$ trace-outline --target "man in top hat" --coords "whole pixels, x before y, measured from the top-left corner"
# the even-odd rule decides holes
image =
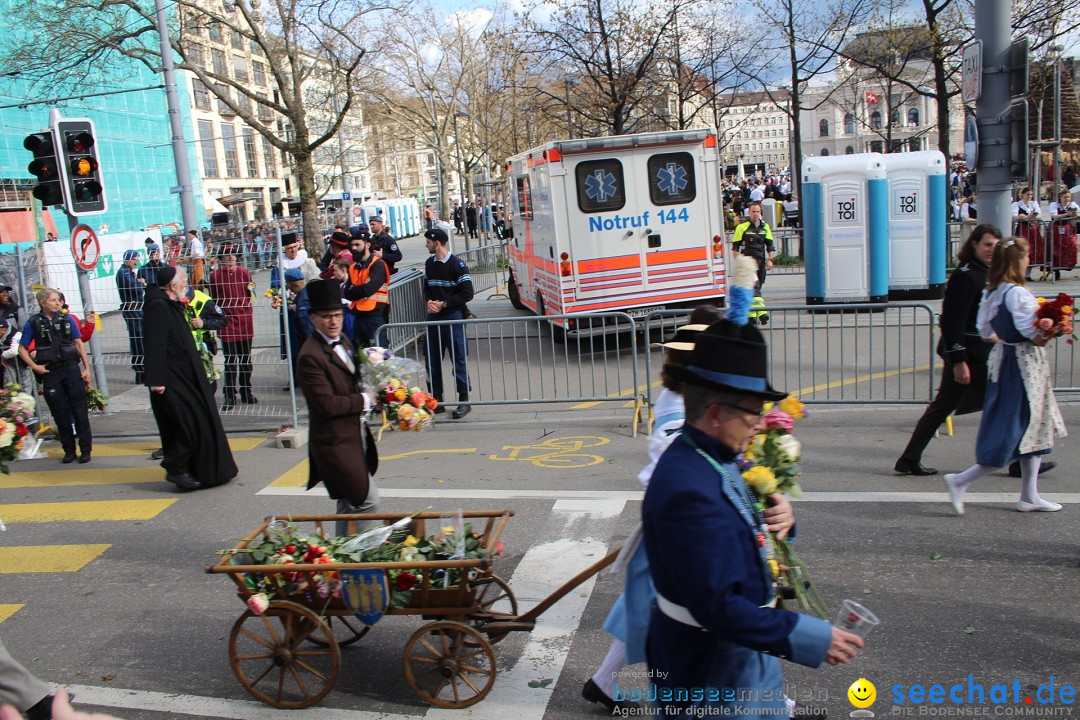
[[[252,279],[248,270],[238,264],[238,246],[231,244],[222,245],[219,257],[221,264],[210,274],[209,293],[227,318],[227,326],[218,333],[225,359],[222,411],[232,410],[237,401],[237,391],[239,388],[239,401],[246,404],[256,404],[257,400],[252,391],[252,370],[253,310],[250,287]]]
[[[373,249],[382,253],[380,257],[386,264],[391,274],[396,273],[396,263],[401,261],[403,257],[394,237],[389,233],[381,216],[377,215],[369,219],[371,236],[373,241]]]
[[[863,645],[862,639],[819,619],[776,608],[773,549],[768,527],[795,523],[785,502],[781,507],[788,519],[755,509],[753,495],[742,478],[736,459],[763,427],[764,404],[787,396],[771,387],[766,377],[767,349],[761,333],[752,325],[721,320],[697,335],[687,365],[664,365],[664,372],[682,384],[685,412],[684,430],[658,461],[645,495],[642,511],[645,547],[657,595],[650,619],[646,651],[659,703],[668,714],[712,713],[787,717],[779,657],[812,667],[849,662]],[[738,688],[734,697],[722,692],[724,688]],[[775,495],[769,504],[783,501]]]
[[[372,398],[361,390],[359,369],[354,358],[352,343],[342,333],[345,309],[341,302],[340,286],[335,280],[316,280],[307,285],[311,320],[316,332],[302,345],[297,364],[297,382],[306,399],[309,410],[309,488],[323,482],[330,497],[337,501],[336,514],[377,513],[379,505],[378,491],[371,477],[377,468],[377,454],[371,434],[362,417],[372,406]],[[339,521],[335,530],[339,536],[348,533],[347,522]]]
[[[120,298],[120,307],[129,338],[130,366],[134,372],[136,384],[141,384],[143,380],[144,354],[143,306],[145,281],[140,283],[135,270],[139,260],[139,250],[129,249],[123,253],[123,265],[116,274],[115,279]]]

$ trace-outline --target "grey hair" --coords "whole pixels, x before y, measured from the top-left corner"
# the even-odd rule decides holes
[[[709,405],[719,404],[738,404],[743,395],[734,392],[722,391],[684,383],[682,393],[685,404],[686,421],[690,423],[703,418]],[[725,411],[734,415],[734,411],[724,407]]]
[[[46,287],[36,291],[36,298],[39,305],[43,304],[51,295],[55,294],[60,295],[60,290],[50,287]]]

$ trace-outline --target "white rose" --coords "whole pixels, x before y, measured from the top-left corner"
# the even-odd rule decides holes
[[[791,462],[799,462],[801,455],[801,445],[797,439],[791,435],[783,435],[775,439],[776,446],[779,452],[787,458]]]
[[[13,423],[3,419],[0,419],[0,447],[6,448],[12,445],[15,435],[16,425]]]

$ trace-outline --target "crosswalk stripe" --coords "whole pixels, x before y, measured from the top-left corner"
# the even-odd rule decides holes
[[[71,572],[76,572],[110,548],[111,544],[85,544],[75,545],[19,546],[0,548],[0,574]]]
[[[146,456],[161,447],[161,442],[152,439],[147,441],[112,443],[95,443],[93,449],[93,457],[98,458],[107,457]],[[229,446],[234,452],[252,450],[266,442],[266,437],[241,437],[228,439]],[[64,452],[60,446],[51,446],[45,449],[48,456],[52,458],[59,458],[63,456]]]
[[[63,487],[87,485],[95,485],[149,483],[163,483],[165,474],[162,468],[155,466],[140,468],[97,468],[86,470],[60,470],[20,472],[0,477],[0,489]]]
[[[13,615],[19,610],[25,606],[24,604],[0,604],[0,624]]]
[[[0,515],[6,523],[77,522],[108,521],[147,520],[156,516],[174,503],[176,499],[140,499],[117,501],[97,501],[17,504],[0,504]]]
[[[280,476],[267,487],[278,488],[303,487],[307,484],[309,473],[308,459],[306,458]],[[477,448],[449,448],[447,449],[431,449],[411,451],[390,455],[380,455],[380,462],[401,459],[415,455],[444,454],[473,454],[477,452]]]

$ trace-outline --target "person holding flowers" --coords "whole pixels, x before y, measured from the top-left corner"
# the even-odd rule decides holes
[[[645,548],[657,596],[649,622],[646,652],[660,707],[668,714],[784,715],[788,712],[778,657],[812,667],[849,662],[864,645],[863,640],[820,619],[776,608],[775,580],[778,574],[769,528],[735,461],[763,428],[764,402],[782,400],[787,394],[771,388],[766,375],[767,348],[760,330],[746,322],[754,290],[735,286],[729,296],[729,317],[698,334],[686,366],[666,364],[663,371],[682,384],[686,416],[683,431],[659,459],[646,492],[642,509]],[[794,526],[790,509],[785,518],[774,518],[774,525]],[[720,688],[741,688],[735,698],[714,692]],[[682,688],[698,699],[685,701]]]
[[[1050,452],[1056,438],[1067,434],[1055,397],[1045,346],[1050,339],[1060,334],[1071,334],[1072,305],[1056,304],[1056,319],[1041,311],[1039,301],[1024,285],[1029,262],[1027,240],[1012,236],[997,245],[989,273],[989,284],[982,297],[977,324],[981,337],[995,343],[988,360],[988,387],[975,447],[976,463],[960,473],[944,475],[944,479],[952,506],[959,516],[964,513],[964,496],[971,483],[1018,458],[1021,466],[1022,487],[1016,510],[1022,512],[1053,512],[1061,509],[1061,505],[1041,498],[1036,487],[1042,456]]]

